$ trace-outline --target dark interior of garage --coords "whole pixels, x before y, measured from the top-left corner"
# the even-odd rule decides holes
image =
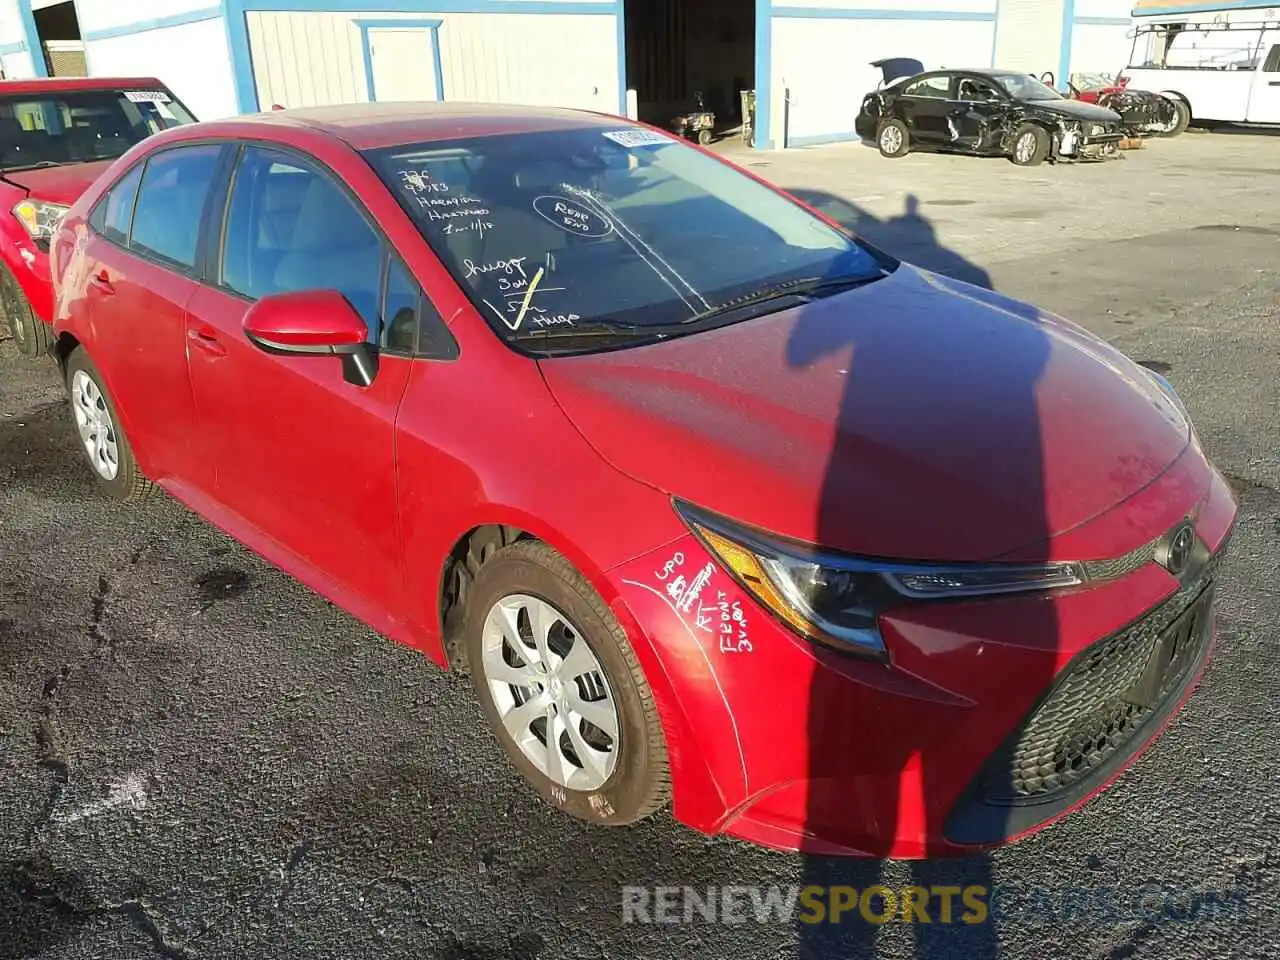
[[[715,114],[718,135],[731,131],[741,125],[741,91],[755,88],[755,0],[625,0],[626,54],[626,78],[628,88],[636,90],[640,120],[668,128],[673,117],[695,110],[697,93],[701,92],[707,109]]]
[[[40,38],[48,71],[51,76],[85,76],[87,72],[80,30],[73,0],[66,0],[33,11],[37,32]]]

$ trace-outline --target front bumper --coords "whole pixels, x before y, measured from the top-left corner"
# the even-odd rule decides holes
[[[1208,580],[1182,583],[1150,559],[1111,581],[1046,595],[910,605],[881,616],[881,628],[892,655],[892,666],[854,659],[801,640],[774,620],[730,579],[691,536],[612,572],[620,596],[648,636],[674,692],[690,742],[671,743],[677,817],[707,833],[724,833],[773,848],[807,853],[910,858],[953,855],[1014,840],[1055,820],[1103,788],[1141,753],[1189,694],[1209,658],[1211,619],[1195,619],[1174,671],[1163,676],[1152,702],[1099,745],[1106,710],[1120,709],[1142,654],[1191,603],[1209,604],[1216,563],[1200,570]],[[1112,558],[1119,530],[1153,539],[1191,512],[1204,555],[1219,555],[1233,525],[1237,507],[1228,487],[1194,449],[1162,478],[1090,524],[1099,559]],[[694,753],[708,774],[692,787],[682,784],[674,758]],[[1036,775],[1064,780],[1024,796],[999,796],[999,787],[1026,789]],[[1080,552],[1088,537],[1074,530],[1062,547]],[[1075,759],[1094,735],[1093,761]],[[1088,664],[1105,660],[1103,675]],[[1106,653],[1120,643],[1124,655]]]
[[[1060,162],[1072,162],[1104,160],[1120,156],[1120,146],[1124,139],[1123,131],[1113,131],[1100,134],[1067,136],[1061,134],[1054,139],[1054,159]]]

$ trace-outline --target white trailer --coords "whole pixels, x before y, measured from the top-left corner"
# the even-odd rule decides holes
[[[1280,6],[1249,0],[1222,0],[1203,2],[1188,0],[1139,0],[1134,10],[1134,42],[1129,66],[1121,73],[1131,88],[1158,91],[1183,104],[1191,120],[1280,125]]]

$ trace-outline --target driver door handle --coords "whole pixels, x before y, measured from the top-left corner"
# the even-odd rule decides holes
[[[207,327],[190,329],[188,334],[193,346],[214,357],[221,357],[226,355],[226,348],[221,344],[213,330]]]
[[[115,291],[114,287],[109,278],[107,271],[104,269],[90,277],[89,283],[103,295],[113,295]]]

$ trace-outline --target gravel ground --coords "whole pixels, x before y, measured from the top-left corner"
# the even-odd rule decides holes
[[[1175,958],[1280,957],[1280,809],[1275,707],[1280,695],[1276,624],[1280,618],[1280,386],[1280,242],[1274,159],[1280,140],[1262,139],[1217,200],[1198,198],[1184,217],[1144,217],[1145,195],[1111,204],[1127,226],[1098,230],[1098,203],[1075,186],[1076,205],[1094,204],[1094,226],[1053,216],[1061,184],[1043,190],[993,163],[926,156],[893,163],[855,147],[772,155],[763,171],[784,185],[820,189],[852,203],[857,193],[839,178],[901,176],[923,200],[973,198],[969,210],[933,230],[934,244],[881,228],[883,245],[986,274],[996,287],[1077,317],[1137,358],[1161,362],[1191,408],[1208,451],[1241,493],[1242,513],[1220,593],[1220,647],[1200,690],[1164,739],[1107,793],[1054,827],[993,856],[989,875],[1013,909],[981,927],[885,925],[872,949],[866,927],[817,931],[792,922],[623,926],[620,904],[623,885],[795,884],[806,871],[800,859],[691,833],[664,816],[627,831],[592,831],[554,814],[513,778],[465,684],[360,625],[164,497],[139,509],[98,498],[79,456],[52,366],[22,361],[0,341],[0,957],[82,958],[359,957],[471,960],[578,958],[753,958],[865,956]],[[1061,909],[1061,891],[1114,888],[1125,904],[1151,883],[1180,891],[1227,890],[1234,912],[1182,921]],[[837,883],[965,882],[981,872],[966,861],[922,868],[844,862],[830,867]],[[1011,204],[1041,212],[1043,244],[984,246],[987,220],[998,222]],[[1192,168],[1223,140],[1234,157],[1241,139],[1191,136],[1153,147],[1152,169]],[[1037,174],[1103,180],[1108,169],[1079,167]],[[1124,181],[1140,189],[1137,155],[1125,161]],[[1266,186],[1243,207],[1232,206],[1250,181]]]

